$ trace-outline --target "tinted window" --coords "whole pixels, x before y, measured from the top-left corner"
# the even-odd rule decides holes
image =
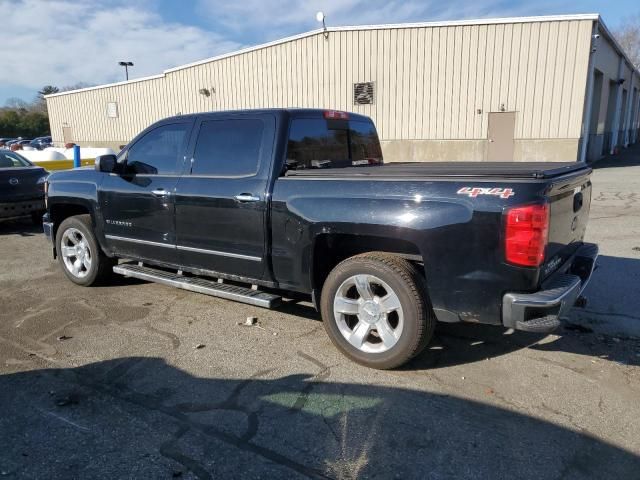
[[[194,162],[192,168],[192,175],[231,176],[245,176],[257,173],[264,130],[264,125],[262,121],[257,119],[235,119],[233,120],[215,120],[202,122],[198,136],[194,156]]]
[[[179,159],[183,154],[190,124],[167,124],[149,132],[134,144],[127,152],[127,169],[133,173],[144,174],[174,174],[178,172]]]
[[[287,159],[287,169],[327,168],[344,167],[358,165],[378,164],[382,162],[382,156],[376,131],[372,122],[316,119],[294,119],[291,124],[288,146]]]
[[[382,154],[376,130],[372,122],[362,122],[354,121],[350,123],[350,134],[352,161],[353,165],[378,164],[382,162]]]
[[[25,167],[32,166],[29,162],[18,155],[11,152],[5,151],[7,152],[0,151],[0,168]]]

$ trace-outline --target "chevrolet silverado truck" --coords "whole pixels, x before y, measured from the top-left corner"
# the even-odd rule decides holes
[[[527,331],[546,332],[553,330],[579,299],[594,267],[599,248],[583,242],[590,208],[591,169],[583,163],[384,163],[375,127],[368,117],[334,110],[270,109],[264,110],[205,113],[167,118],[144,130],[117,155],[98,156],[94,167],[52,173],[46,185],[47,210],[43,226],[65,275],[76,284],[87,286],[102,282],[115,273],[268,308],[276,308],[282,298],[309,299],[320,312],[329,338],[348,358],[370,367],[382,369],[398,367],[419,353],[431,340],[436,322],[478,322]]]

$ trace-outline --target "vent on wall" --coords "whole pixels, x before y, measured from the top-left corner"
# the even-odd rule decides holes
[[[354,105],[365,105],[374,103],[374,82],[366,82],[362,83],[354,83],[354,95],[353,99]]]

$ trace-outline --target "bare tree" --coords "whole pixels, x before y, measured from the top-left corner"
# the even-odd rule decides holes
[[[640,13],[638,15],[631,17],[624,21],[620,28],[616,31],[615,36],[629,58],[636,68],[640,68]]]

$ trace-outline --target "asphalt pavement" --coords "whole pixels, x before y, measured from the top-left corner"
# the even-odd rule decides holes
[[[88,478],[337,478],[517,478],[521,479],[640,478],[640,341],[631,334],[638,321],[640,256],[637,181],[640,165],[631,158],[622,166],[602,166],[595,171],[589,240],[600,242],[603,256],[588,293],[594,300],[554,335],[535,335],[478,325],[440,325],[430,348],[401,370],[386,372],[370,370],[350,362],[332,347],[314,310],[308,304],[291,302],[271,311],[121,277],[106,287],[82,288],[70,283],[50,256],[45,237],[26,220],[0,223],[0,477],[61,479]],[[257,326],[241,326],[247,316],[258,316]]]

